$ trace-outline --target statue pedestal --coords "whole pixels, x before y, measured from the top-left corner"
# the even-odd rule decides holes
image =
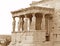
[[[44,31],[38,30],[40,31],[30,31],[24,32],[18,33],[20,32],[14,33],[12,33],[12,37],[11,42],[8,46],[45,46],[43,45],[48,46],[48,43],[50,46],[51,42],[47,42],[45,36],[46,36],[46,32]]]

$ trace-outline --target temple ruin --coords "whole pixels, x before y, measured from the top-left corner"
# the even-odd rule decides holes
[[[60,5],[59,0],[41,0],[43,1],[36,2],[32,2],[30,5],[30,7],[22,9],[15,11],[10,12],[12,13],[13,23],[13,29],[11,37],[11,41],[9,45],[7,46],[60,46],[60,8],[59,10],[60,7],[58,5],[59,3]],[[16,21],[18,24],[17,25],[18,25],[17,29],[19,30],[16,31]],[[15,19],[18,18],[18,20]]]

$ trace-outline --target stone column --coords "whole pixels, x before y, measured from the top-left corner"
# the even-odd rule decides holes
[[[33,16],[32,19],[32,24],[31,27],[32,25],[31,29],[34,30],[36,29],[36,18],[35,13],[31,15]]]
[[[20,31],[23,31],[23,17],[21,17],[20,22]]]
[[[50,21],[48,16],[48,28],[47,32],[49,35],[50,31],[50,23],[49,25]]]
[[[24,23],[24,30],[27,31],[27,29],[28,21],[27,23],[28,19],[26,15],[25,14]]]
[[[46,35],[45,24],[45,14],[43,14],[42,19],[41,27],[42,31],[41,34],[42,32],[41,37],[41,41],[46,41]]]
[[[45,30],[45,14],[43,14],[42,21],[41,27],[44,32]]]
[[[20,26],[21,18],[19,16],[18,27],[18,32],[20,32],[20,28],[21,24]]]
[[[30,19],[28,17],[28,23],[27,28],[29,32],[30,30]]]
[[[13,34],[15,31],[15,23],[16,25],[15,17],[13,17]]]

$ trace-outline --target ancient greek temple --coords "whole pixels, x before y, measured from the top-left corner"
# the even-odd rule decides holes
[[[52,9],[48,8],[38,7],[28,7],[30,8],[23,9],[19,11],[13,12],[12,14],[16,13],[15,14],[14,16],[13,14],[13,32],[16,32],[16,30],[15,31],[16,23],[16,18],[20,19],[18,21],[18,31],[17,32],[22,32],[29,31],[46,31],[48,34],[49,30],[53,31],[51,30],[52,26],[53,22],[52,24],[53,20],[54,9],[50,8]]]
[[[59,16],[58,17],[56,16],[60,13],[54,10],[57,10],[53,7],[48,7],[36,6],[36,4],[42,4],[40,3],[45,4],[42,2],[50,2],[46,4],[48,4],[52,6],[54,4],[50,4],[54,2],[50,0],[46,1],[47,0],[41,2],[37,2],[30,4],[31,6],[27,8],[22,9],[15,11],[10,12],[12,13],[13,23],[12,27],[13,27],[12,35],[11,40],[11,44],[10,42],[9,46],[59,46],[60,44],[60,39],[59,41],[60,37],[59,29],[58,22],[59,24],[58,20]],[[16,29],[17,27],[17,31]],[[17,19],[19,20],[16,20]]]

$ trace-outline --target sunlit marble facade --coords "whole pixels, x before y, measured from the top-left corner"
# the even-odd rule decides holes
[[[10,12],[12,13],[13,23],[12,27],[13,26],[12,36],[11,34],[12,38],[11,36],[11,43],[7,46],[60,46],[60,10],[58,5],[59,3],[60,5],[59,0],[58,1],[54,0],[41,0],[43,1],[36,2],[32,2],[32,4],[30,4],[30,7],[23,9],[15,11]],[[18,23],[17,26],[17,28],[16,25],[16,21]],[[16,28],[18,29],[16,32]],[[18,20],[15,19],[18,18]]]

